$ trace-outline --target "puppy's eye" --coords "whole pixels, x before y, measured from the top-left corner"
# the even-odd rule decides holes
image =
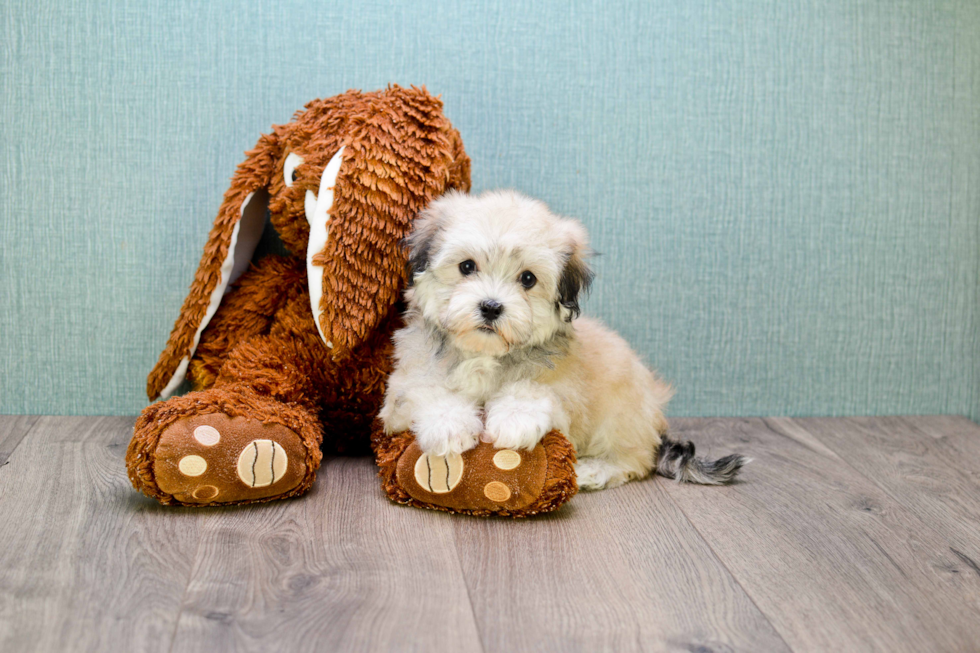
[[[462,275],[467,276],[471,274],[476,271],[476,263],[472,260],[469,259],[464,261],[459,264],[459,269]]]
[[[519,280],[522,286],[526,289],[531,289],[535,285],[537,281],[536,276],[532,272],[528,271],[524,271],[521,275]]]

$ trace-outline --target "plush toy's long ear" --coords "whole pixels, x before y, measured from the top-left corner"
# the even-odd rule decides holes
[[[216,311],[228,286],[247,269],[265,225],[269,195],[267,187],[279,155],[278,137],[274,134],[262,136],[254,149],[246,153],[246,160],[238,166],[211,231],[198,269],[166,347],[148,378],[147,393],[150,400],[169,397],[184,380],[189,362],[195,351],[202,333]]]
[[[401,241],[410,232],[413,219],[430,201],[452,187],[469,190],[469,162],[457,133],[441,113],[442,103],[421,89],[393,88],[367,101],[373,104],[359,115],[343,148],[334,157],[323,176],[320,193],[321,199],[332,185],[329,208],[329,236],[323,241],[313,239],[318,225],[311,224],[308,266],[312,307],[320,334],[336,359],[343,356],[368,336],[393,309],[407,280],[407,256]]]

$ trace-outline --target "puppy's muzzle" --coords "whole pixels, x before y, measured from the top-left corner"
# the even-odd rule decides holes
[[[496,321],[502,313],[504,309],[503,305],[498,301],[491,299],[486,299],[480,303],[479,307],[481,315],[485,323],[489,325]]]

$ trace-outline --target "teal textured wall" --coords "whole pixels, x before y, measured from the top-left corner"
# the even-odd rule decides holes
[[[517,187],[586,222],[598,251],[596,288],[585,308],[622,332],[678,388],[672,415],[960,413],[980,418],[980,4],[972,2],[801,0],[524,3],[476,2],[75,2],[6,2],[0,17],[0,144],[0,413],[137,413],[145,404],[144,381],[171,329],[232,170],[260,134],[313,98],[393,82],[422,85],[440,94],[472,157],[475,188]]]

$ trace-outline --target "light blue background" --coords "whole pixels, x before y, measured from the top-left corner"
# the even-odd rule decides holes
[[[393,83],[422,85],[441,95],[473,161],[474,188],[517,187],[586,222],[594,239],[598,280],[586,310],[613,325],[678,388],[672,415],[980,414],[980,2],[717,1],[524,3],[457,2],[9,2],[0,14],[0,144],[0,413],[136,414],[145,404],[144,379],[167,339],[233,168],[262,132],[288,119],[308,99]]]

